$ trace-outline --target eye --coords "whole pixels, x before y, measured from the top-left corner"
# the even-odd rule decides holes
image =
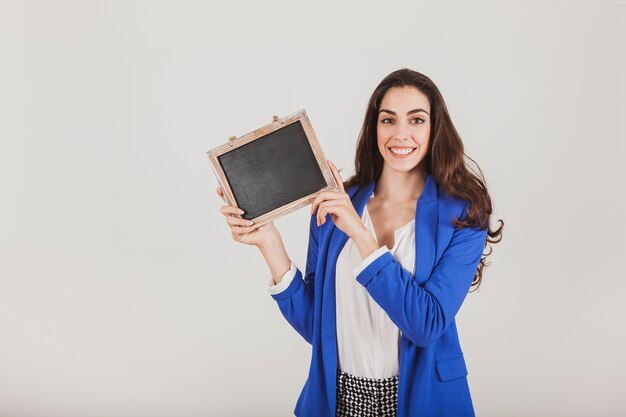
[[[416,117],[412,119],[412,122],[416,124],[420,124],[424,123],[424,119],[417,117]]]
[[[389,124],[393,122],[393,119],[389,118],[383,118],[382,120],[381,118],[381,123],[384,124]]]

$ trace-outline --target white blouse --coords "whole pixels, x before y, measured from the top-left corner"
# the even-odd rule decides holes
[[[356,280],[356,276],[372,262],[385,252],[389,250],[405,269],[413,274],[415,258],[415,219],[394,231],[394,246],[390,249],[383,245],[363,260],[353,239],[348,239],[338,257],[336,267],[336,308],[338,360],[339,369],[355,376],[371,378],[386,378],[398,375],[399,369],[399,350],[401,333],[385,312],[369,295],[366,289]],[[296,266],[291,262],[291,267],[278,285],[271,278],[268,287],[270,294],[276,294],[286,289],[296,275]],[[366,227],[378,241],[367,207],[366,205],[361,218]]]

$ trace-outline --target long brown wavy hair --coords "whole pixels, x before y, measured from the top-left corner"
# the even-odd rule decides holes
[[[359,135],[355,159],[355,174],[344,182],[344,187],[357,186],[364,186],[379,178],[382,172],[384,160],[378,149],[377,142],[377,123],[380,104],[387,91],[394,87],[414,87],[427,96],[431,107],[431,126],[429,146],[424,161],[427,174],[431,174],[437,185],[451,196],[470,202],[465,220],[453,219],[454,228],[477,227],[488,232],[485,245],[490,250],[482,255],[471,285],[476,290],[481,285],[483,270],[488,264],[485,259],[493,252],[491,245],[501,241],[504,222],[499,220],[500,226],[495,230],[490,227],[490,219],[492,212],[492,204],[483,174],[475,161],[465,154],[461,138],[453,124],[440,91],[430,78],[418,72],[405,68],[395,71],[386,76],[375,89],[369,100],[362,128]],[[475,169],[469,165],[470,160]]]

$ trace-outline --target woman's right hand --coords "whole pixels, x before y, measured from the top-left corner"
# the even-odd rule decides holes
[[[234,206],[229,205],[225,205],[220,208],[221,213],[225,216],[227,224],[230,228],[233,239],[238,242],[259,247],[269,243],[280,235],[273,222],[267,223],[253,230],[251,221],[238,217],[241,213],[240,209]],[[221,186],[216,188],[217,194],[226,202]]]

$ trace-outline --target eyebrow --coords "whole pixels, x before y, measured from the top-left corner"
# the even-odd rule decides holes
[[[429,113],[423,109],[419,108],[417,108],[407,112],[407,115],[409,115],[420,112],[423,112],[429,115]],[[396,112],[386,109],[381,109],[379,112],[379,114],[383,112],[384,112],[388,113],[392,115],[396,115]]]

